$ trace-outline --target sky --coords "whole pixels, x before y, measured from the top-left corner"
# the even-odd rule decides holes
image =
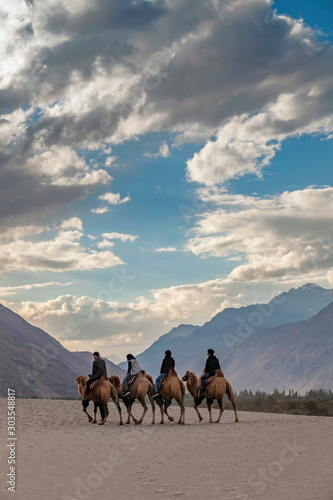
[[[268,301],[280,292],[311,282],[327,288],[333,288],[333,50],[333,0],[106,0],[3,0],[1,4],[0,153],[0,302],[61,341],[70,350],[96,350],[113,360],[123,359],[128,352],[137,355],[168,330],[182,323],[201,325],[225,308]]]

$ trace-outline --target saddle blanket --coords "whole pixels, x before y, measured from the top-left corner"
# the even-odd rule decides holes
[[[138,375],[139,374],[137,374],[133,375],[130,379],[129,378],[128,385],[130,385],[134,382]]]
[[[205,380],[205,384],[206,386],[210,384],[211,383],[213,378],[214,378],[214,375],[210,377]]]
[[[167,373],[159,382],[159,389],[161,389],[164,385],[167,379],[168,375]]]

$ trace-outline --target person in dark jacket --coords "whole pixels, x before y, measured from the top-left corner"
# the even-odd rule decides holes
[[[170,350],[166,350],[164,359],[163,359],[160,371],[160,375],[156,378],[155,383],[155,392],[153,396],[151,397],[156,398],[159,394],[158,389],[159,391],[159,383],[162,378],[166,375],[168,374],[170,369],[175,367],[175,361],[171,355],[172,354]]]
[[[94,359],[92,369],[92,377],[86,381],[86,394],[89,395],[90,387],[91,384],[96,380],[100,379],[103,373],[107,374],[106,364],[104,360],[100,358],[99,352],[95,351],[93,354]]]
[[[214,375],[217,369],[221,369],[219,361],[215,355],[214,354],[214,350],[212,349],[208,349],[207,353],[208,357],[205,366],[204,371],[200,378],[201,380],[201,395],[204,395],[206,392],[206,388],[205,383],[206,379]]]

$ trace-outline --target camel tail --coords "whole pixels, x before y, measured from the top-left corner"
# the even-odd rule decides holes
[[[224,374],[222,370],[223,369],[217,369],[215,372],[215,376],[217,377],[221,377],[224,378]]]
[[[181,391],[183,398],[185,395],[185,391],[186,393],[184,385],[182,381],[180,381],[180,385]]]
[[[152,385],[154,388],[154,381],[151,375],[147,374],[146,373],[146,377],[148,380]]]
[[[227,380],[226,387],[226,394],[228,398],[231,403],[234,403],[234,395],[233,390],[229,382]]]

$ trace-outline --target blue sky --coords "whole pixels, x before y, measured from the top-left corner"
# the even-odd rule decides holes
[[[333,114],[332,35],[333,3],[327,0],[295,2],[258,0],[194,0],[130,2],[73,2],[69,8],[64,1],[47,0],[43,6],[5,3],[2,9],[6,24],[3,47],[4,73],[0,97],[2,137],[0,246],[2,255],[0,301],[74,350],[100,350],[103,355],[124,357],[128,349],[138,354],[162,334],[180,323],[202,324],[223,308],[270,300],[276,293],[312,281],[330,288],[333,282],[331,245],[333,196],[332,161]]]

